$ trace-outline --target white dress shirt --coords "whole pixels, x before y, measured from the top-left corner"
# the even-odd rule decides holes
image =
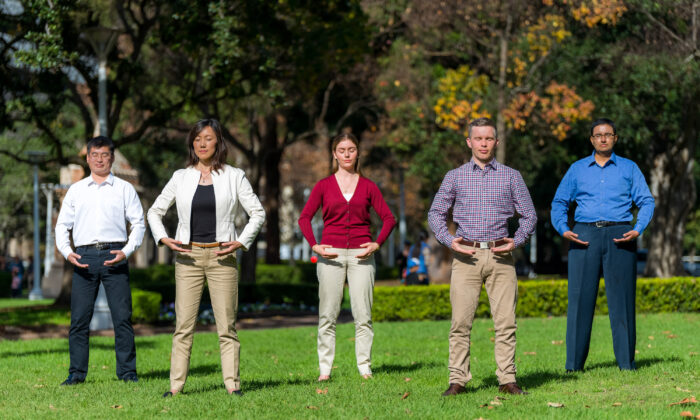
[[[73,230],[73,242],[76,247],[105,242],[127,242],[122,249],[127,258],[141,245],[145,230],[143,209],[133,185],[111,174],[100,184],[96,183],[91,175],[71,185],[63,201],[55,229],[57,247],[66,260],[73,251],[70,245],[69,229]],[[127,238],[126,220],[131,224],[131,231]]]
[[[245,250],[249,249],[260,230],[265,220],[265,212],[251,185],[247,179],[243,170],[225,164],[219,172],[211,171],[216,204],[216,242],[239,241]],[[149,210],[147,216],[150,229],[157,244],[161,239],[169,237],[162,222],[162,218],[172,204],[176,203],[178,218],[178,224],[174,239],[186,244],[190,242],[192,201],[200,179],[201,173],[192,166],[175,172]],[[240,205],[250,217],[239,236],[236,230],[234,219]]]

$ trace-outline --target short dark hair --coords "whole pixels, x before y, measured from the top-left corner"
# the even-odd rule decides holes
[[[114,155],[115,146],[113,141],[109,137],[103,136],[98,136],[91,139],[87,142],[87,153],[89,154],[92,148],[109,147],[110,153]]]
[[[227,145],[223,138],[221,123],[217,120],[212,118],[208,118],[199,120],[190,131],[188,135],[187,142],[189,154],[188,157],[187,166],[194,166],[199,162],[199,158],[196,154],[194,148],[193,143],[195,139],[205,127],[210,127],[214,133],[217,141],[214,155],[212,157],[212,170],[217,172],[223,168],[227,158]]]
[[[602,118],[595,120],[591,125],[591,136],[593,136],[593,132],[594,128],[600,125],[607,125],[611,126],[613,130],[613,134],[616,135],[616,128],[615,123],[611,120],[607,118]]]
[[[496,139],[498,138],[496,125],[492,120],[488,118],[482,117],[483,118],[478,118],[470,122],[468,126],[468,136],[471,138],[472,127],[492,127],[494,131],[494,136]]]

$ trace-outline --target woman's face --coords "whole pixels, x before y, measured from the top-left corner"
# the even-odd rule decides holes
[[[207,126],[201,130],[199,134],[195,138],[193,142],[193,147],[196,154],[200,161],[209,161],[215,153],[217,140],[214,132],[211,127]]]
[[[358,157],[358,153],[357,146],[351,140],[347,140],[347,139],[340,142],[336,147],[334,151],[334,156],[337,160],[339,167],[345,170],[349,171],[354,172],[355,164]]]

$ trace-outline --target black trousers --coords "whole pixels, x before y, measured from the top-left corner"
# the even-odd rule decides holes
[[[81,256],[80,264],[89,264],[87,268],[74,267],[74,273],[72,279],[71,310],[71,323],[69,332],[70,372],[76,379],[84,379],[87,374],[89,358],[89,328],[100,283],[104,285],[114,327],[115,336],[116,370],[117,377],[121,379],[127,374],[136,373],[136,358],[133,327],[131,323],[132,307],[128,262],[123,261],[113,266],[104,266],[103,262],[115,258],[109,251],[122,248],[119,244],[105,249],[97,249],[93,247],[78,247],[75,252]]]
[[[599,228],[579,223],[575,225],[573,232],[578,234],[580,240],[590,242],[587,247],[572,242],[570,246],[568,266],[568,306],[566,344],[567,356],[565,368],[571,370],[583,370],[589,351],[592,325],[601,272],[604,278],[614,352],[619,368],[631,371],[636,368],[634,361],[636,338],[635,304],[636,292],[636,241],[617,243],[613,242],[613,238],[621,238],[625,232],[631,230],[631,225],[617,225]]]

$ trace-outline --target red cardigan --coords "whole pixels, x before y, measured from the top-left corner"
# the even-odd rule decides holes
[[[336,248],[359,248],[362,243],[373,242],[370,231],[370,205],[384,222],[376,241],[380,245],[385,241],[396,224],[395,218],[389,209],[378,187],[370,180],[360,176],[355,192],[349,202],[344,197],[334,175],[321,180],[315,185],[305,206],[299,218],[298,223],[304,236],[312,247],[317,244],[312,228],[311,220],[321,205],[322,207],[324,226],[320,244],[329,245]]]

